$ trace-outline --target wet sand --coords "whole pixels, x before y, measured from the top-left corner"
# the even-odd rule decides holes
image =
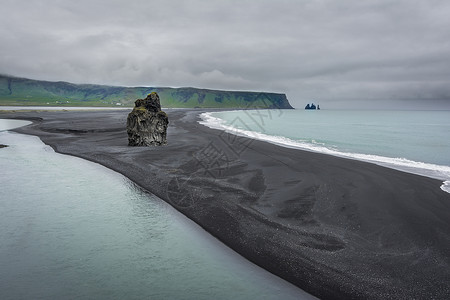
[[[0,113],[0,118],[14,118],[32,120],[34,124],[15,130],[19,132],[36,135],[58,152],[78,156],[104,165],[126,176],[143,188],[165,200],[223,242],[248,259],[298,286],[306,291],[323,299],[447,299],[450,294],[450,195],[440,189],[441,181],[390,169],[367,163],[282,147],[268,143],[235,136],[197,124],[200,110],[166,110],[169,116],[168,145],[161,147],[128,147],[125,125],[128,111],[52,112],[16,112]]]

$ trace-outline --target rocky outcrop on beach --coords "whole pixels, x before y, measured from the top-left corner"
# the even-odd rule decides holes
[[[169,123],[167,114],[161,110],[160,99],[156,92],[152,92],[144,99],[139,99],[135,101],[135,107],[129,114],[127,120],[128,146],[142,146],[163,145],[167,144],[166,136],[168,124]]]

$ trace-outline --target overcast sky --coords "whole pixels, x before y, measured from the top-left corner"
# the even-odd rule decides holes
[[[443,105],[450,110],[450,1],[418,0],[272,0],[206,1],[138,0],[0,0],[0,73],[36,79],[132,86],[189,86],[214,89],[263,91],[286,93],[293,106],[302,107],[312,100],[324,107],[336,108],[352,101],[358,107],[372,107],[394,99],[406,107],[422,104]]]

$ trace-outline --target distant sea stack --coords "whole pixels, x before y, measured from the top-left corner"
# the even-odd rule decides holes
[[[161,110],[160,100],[158,95],[156,92],[152,92],[144,99],[139,99],[135,101],[135,107],[129,114],[127,120],[128,146],[158,146],[167,144],[166,136],[167,128],[169,122],[167,114]]]
[[[318,104],[317,107],[313,104],[315,103],[311,103],[311,105],[308,103],[305,108],[307,110],[320,110],[320,106]]]

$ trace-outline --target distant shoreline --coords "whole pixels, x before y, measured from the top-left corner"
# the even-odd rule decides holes
[[[89,84],[77,84],[60,81],[56,82],[15,77],[0,74],[0,102],[10,105],[43,105],[92,106],[113,107],[118,105],[133,106],[135,99],[144,98],[151,92],[157,92],[161,98],[163,107],[176,107],[191,108],[202,107],[223,108],[242,107],[267,108],[274,107],[287,109],[292,108],[285,94],[269,92],[251,91],[236,91],[214,90],[189,87],[172,88],[168,87],[132,87]]]
[[[22,133],[37,135],[58,152],[78,156],[101,164],[123,174],[139,185],[166,201],[246,258],[318,297],[338,299],[359,298],[371,299],[390,298],[443,298],[450,293],[447,281],[450,264],[450,195],[438,189],[441,181],[357,161],[282,147],[265,142],[235,136],[200,125],[198,115],[205,110],[172,110],[169,115],[168,145],[163,147],[128,147],[125,127],[126,115],[125,111],[30,112],[0,113],[0,117],[34,120],[34,124],[15,130]]]

